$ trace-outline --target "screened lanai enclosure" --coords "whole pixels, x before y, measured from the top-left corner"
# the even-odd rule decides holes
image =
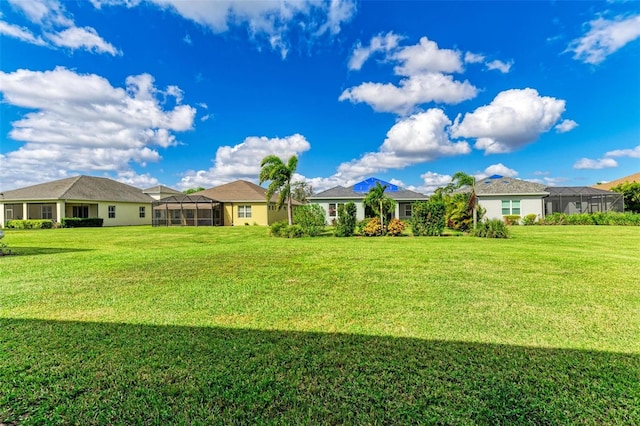
[[[622,194],[615,192],[589,187],[547,187],[545,191],[549,193],[548,197],[544,198],[545,208],[545,215],[556,213],[563,213],[570,214],[585,213],[608,212],[615,211],[620,212],[624,211],[624,199]]]
[[[201,195],[175,195],[152,202],[153,215],[152,222],[153,226],[223,226],[222,211],[222,203]]]

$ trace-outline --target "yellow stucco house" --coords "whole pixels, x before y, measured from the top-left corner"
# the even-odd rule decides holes
[[[54,222],[61,222],[61,218],[81,218],[98,217],[103,218],[103,226],[147,225],[151,224],[151,206],[154,199],[138,188],[106,178],[81,175],[13,190],[3,191],[0,195],[0,225],[6,226],[7,221],[15,219],[49,219]]]

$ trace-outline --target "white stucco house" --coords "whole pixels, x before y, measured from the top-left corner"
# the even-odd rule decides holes
[[[0,193],[0,225],[6,226],[7,221],[15,219],[50,219],[54,222],[61,222],[61,218],[83,218],[96,217],[103,218],[103,226],[146,225],[151,225],[151,209],[153,198],[138,188],[106,178],[82,175],[7,191]]]
[[[353,202],[356,206],[356,214],[357,220],[362,220],[367,216],[371,217],[374,214],[367,214],[363,201],[371,188],[375,186],[377,182],[386,187],[385,194],[396,201],[396,206],[394,211],[392,217],[403,220],[407,220],[411,218],[412,205],[417,201],[424,201],[428,200],[428,196],[417,192],[402,188],[387,182],[374,178],[369,178],[349,187],[338,186],[313,195],[309,198],[309,202],[320,205],[326,211],[326,219],[327,223],[332,224],[338,217],[338,207],[349,202]]]
[[[544,217],[544,198],[548,196],[547,186],[542,184],[498,175],[494,175],[489,177],[476,181],[476,193],[479,205],[486,210],[484,218],[491,219],[503,219],[504,216],[511,215],[518,215],[521,217],[531,214],[535,214],[538,218]]]

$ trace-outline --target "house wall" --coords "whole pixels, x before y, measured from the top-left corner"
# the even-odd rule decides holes
[[[508,195],[496,195],[494,196],[478,196],[478,203],[482,208],[486,209],[485,218],[490,219],[503,219],[502,208],[502,200],[520,200],[520,216],[523,217],[529,214],[536,214],[540,218],[544,217],[543,201],[542,196]]]
[[[282,221],[288,221],[287,210],[286,205],[283,209],[279,209],[273,204],[269,204],[268,209],[268,224],[270,225],[277,222]],[[295,207],[293,207],[293,212],[295,212]]]
[[[338,204],[345,204],[351,201],[356,205],[356,217],[358,221],[365,219],[365,209],[361,200],[330,199],[324,200],[311,200],[312,204],[317,204],[323,208],[325,212],[325,220],[328,225],[332,225],[338,217]],[[330,209],[330,204],[335,204],[335,212],[332,216],[332,209]]]
[[[225,226],[242,226],[246,224],[267,226],[277,220],[273,220],[273,217],[283,217],[279,220],[286,220],[286,210],[270,216],[268,211],[266,202],[225,202],[223,214]],[[251,217],[240,217],[239,213],[242,206],[251,206]]]
[[[150,225],[152,220],[152,212],[151,203],[134,203],[112,202],[100,202],[97,206],[97,217],[100,217],[104,219],[103,226],[118,226],[141,225]],[[115,206],[115,218],[109,218],[109,206]],[[139,218],[139,207],[145,207],[145,218]],[[74,202],[69,201],[68,204],[73,204]]]

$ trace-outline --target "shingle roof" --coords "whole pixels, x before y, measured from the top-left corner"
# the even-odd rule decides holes
[[[215,200],[218,200],[222,202],[266,202],[266,189],[251,182],[243,180],[239,180],[225,184],[194,193],[193,195],[202,195]],[[274,195],[271,199],[272,202],[277,202],[277,195]]]
[[[545,185],[518,179],[494,175],[489,178],[476,181],[476,193],[478,196],[489,195],[547,195],[546,187]]]
[[[311,201],[323,199],[351,199],[355,200],[364,199],[368,192],[358,192],[354,190],[360,184],[356,184],[347,188],[340,186],[335,187],[315,194],[309,198]],[[429,198],[427,195],[399,187],[398,186],[396,191],[384,192],[387,196],[395,200],[426,200]]]
[[[106,178],[80,175],[73,177],[35,185],[23,188],[7,191],[2,194],[4,201],[11,200],[78,200],[101,201],[152,203],[154,199],[143,193],[141,189]]]
[[[181,194],[183,193],[179,191],[169,187],[162,185],[158,185],[153,187],[144,189],[142,193],[164,193],[177,194]]]
[[[615,192],[601,189],[590,187],[586,187],[547,187],[546,190],[550,196],[578,196],[605,195],[618,194]]]
[[[631,183],[636,182],[640,182],[640,172],[636,173],[604,184],[594,185],[593,188],[608,190],[616,186],[627,182]]]

